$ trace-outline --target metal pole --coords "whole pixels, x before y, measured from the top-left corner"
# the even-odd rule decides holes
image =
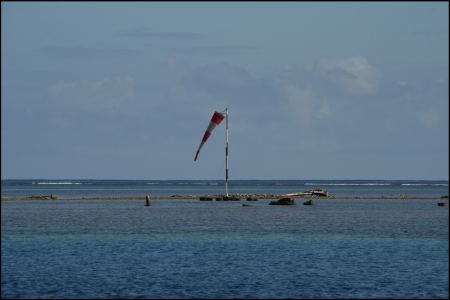
[[[228,197],[228,110],[226,107],[225,111],[226,123],[226,140],[225,159],[225,183],[226,193],[226,197]]]

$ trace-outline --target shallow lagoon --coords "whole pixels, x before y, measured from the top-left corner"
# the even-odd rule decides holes
[[[448,207],[438,207],[435,200],[357,200],[317,199],[314,206],[268,206],[268,200],[252,202],[250,207],[242,207],[243,202],[206,202],[194,200],[153,200],[151,207],[144,207],[144,202],[137,200],[94,201],[90,200],[26,201],[2,202],[2,298],[448,298]]]

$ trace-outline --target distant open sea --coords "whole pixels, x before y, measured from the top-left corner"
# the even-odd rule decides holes
[[[203,195],[224,193],[223,181],[218,180],[2,180],[1,197],[28,197],[34,195],[56,195],[58,200],[1,201],[1,298],[267,298],[425,298],[448,299],[449,270],[448,231],[449,222],[448,199],[438,199],[448,194],[448,181],[374,180],[238,180],[230,182],[230,193],[261,194],[294,193],[320,187],[341,198],[337,199],[315,199],[312,206],[301,205],[301,199],[293,206],[270,206],[269,200],[245,201],[151,200],[152,205],[145,208],[143,200],[77,200],[69,199],[85,196]],[[374,199],[351,199],[358,195],[369,196]],[[417,196],[413,199],[402,199],[402,195]],[[384,200],[382,196],[399,196]],[[447,206],[438,206],[437,202],[445,202]],[[243,208],[243,202],[252,206]],[[437,199],[425,199],[431,195]]]
[[[2,180],[1,196],[20,197],[28,197],[34,195],[48,195],[52,194],[60,197],[101,196],[133,196],[158,195],[179,195],[224,194],[224,180],[218,180],[61,180],[35,179],[33,180]],[[279,194],[299,192],[316,188],[323,188],[335,195],[342,196],[352,196],[356,195],[371,196],[384,195],[382,196],[410,195],[435,196],[448,195],[448,180],[229,180],[229,187],[230,193],[257,194]]]

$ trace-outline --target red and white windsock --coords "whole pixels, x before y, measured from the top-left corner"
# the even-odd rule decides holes
[[[200,151],[203,146],[207,140],[211,135],[215,127],[221,123],[225,116],[223,114],[216,111],[215,111],[213,115],[206,131],[203,137],[195,156],[194,161],[196,161],[198,157]]]

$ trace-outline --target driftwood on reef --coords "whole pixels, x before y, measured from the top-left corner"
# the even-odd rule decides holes
[[[30,197],[29,198],[29,199],[38,200],[53,200],[57,199],[57,197],[51,194],[51,195],[36,196],[34,195]]]
[[[239,200],[254,201],[269,199],[274,200],[282,198],[299,199],[311,200],[320,198],[321,199],[425,199],[439,199],[447,205],[448,195],[437,195],[433,196],[427,195],[341,195],[337,196],[320,189],[315,189],[310,191],[284,194],[261,194],[257,193],[251,194],[237,193],[230,195],[227,197],[223,195],[199,195],[187,194],[183,195],[179,194],[167,195],[152,195],[151,199],[160,200],[166,199],[187,200],[192,200],[196,199],[202,201],[241,201]],[[137,200],[146,199],[145,195],[138,196],[134,195],[130,195],[86,196],[81,195],[77,196],[57,196],[52,195],[40,195],[13,197],[13,196],[2,196],[1,201],[30,200],[52,200],[56,199],[61,200]]]
[[[219,201],[238,201],[244,199],[247,201],[257,201],[260,199],[277,199],[285,197],[293,199],[296,198],[310,198],[310,197],[314,198],[318,197],[323,198],[334,198],[335,196],[330,194],[329,192],[321,189],[315,189],[308,191],[304,192],[300,192],[288,194],[241,194],[237,193],[232,195],[227,196],[221,195],[207,195],[197,196],[195,197],[201,201],[210,201],[214,200]]]
[[[313,189],[315,190],[311,190],[303,192],[294,193],[286,194],[286,196],[291,197],[328,197],[333,197],[329,192],[322,189]]]

